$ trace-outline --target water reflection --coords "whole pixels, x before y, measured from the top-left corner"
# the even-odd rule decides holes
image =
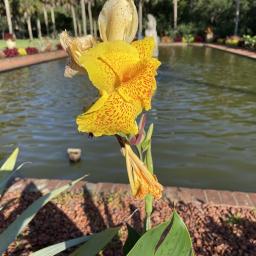
[[[164,184],[195,187],[205,187],[254,191],[256,175],[256,123],[255,119],[256,107],[255,62],[251,60],[208,48],[194,47],[173,47],[160,50],[160,58],[163,63],[159,71],[158,82],[158,90],[153,103],[153,108],[149,115],[149,119],[155,122],[154,148],[155,168],[159,178]],[[83,107],[93,101],[97,94],[86,77],[80,76],[70,79],[63,78],[63,72],[65,61],[57,61],[0,74],[0,157],[6,156],[5,152],[10,152],[14,144],[19,143],[22,152],[20,158],[24,161],[33,161],[32,165],[24,167],[23,174],[28,176],[45,177],[60,177],[73,178],[86,171],[90,174],[90,181],[102,181],[127,182],[125,165],[120,155],[118,146],[114,138],[108,137],[93,139],[88,139],[86,135],[78,134],[74,119],[82,111]],[[81,147],[83,151],[83,161],[76,165],[70,165],[66,156],[67,147]]]

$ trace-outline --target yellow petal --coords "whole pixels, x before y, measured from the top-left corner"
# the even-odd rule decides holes
[[[146,59],[137,64],[130,72],[126,74],[129,78],[119,86],[118,91],[126,101],[132,102],[134,100],[140,101],[142,106],[148,111],[151,107],[151,99],[153,95],[156,88],[156,83],[155,78],[156,70],[161,63],[157,60],[152,58],[150,59]]]
[[[105,2],[105,3],[100,13],[98,21],[100,34],[102,39],[104,42],[108,41],[123,40],[127,42],[131,42],[134,38],[136,34],[138,26],[138,16],[136,7],[133,0],[109,0]]]
[[[125,42],[121,41],[116,41],[114,42],[107,42],[101,43],[94,47],[89,50],[79,58],[79,63],[83,68],[87,70],[90,79],[96,88],[97,88],[101,91],[103,90],[110,94],[120,83],[123,78],[124,74],[134,66],[139,60],[139,56],[137,50],[129,44]]]
[[[115,90],[108,98],[101,107],[97,110],[93,112],[85,113],[77,117],[78,130],[81,132],[92,133],[96,136],[107,135],[114,135],[118,133],[131,134],[137,134],[138,130],[137,125],[135,121],[136,117],[141,113],[141,108],[140,103],[136,102],[130,103],[126,102]]]
[[[132,42],[132,46],[133,46],[137,49],[139,53],[140,59],[148,58],[152,57],[154,48],[155,46],[154,38],[152,37],[145,37],[144,39],[140,40],[139,40]]]

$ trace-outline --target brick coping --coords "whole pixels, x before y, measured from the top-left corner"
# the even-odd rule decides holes
[[[0,72],[8,71],[11,70],[24,67],[41,63],[55,60],[60,59],[67,57],[66,51],[62,50],[57,50],[55,51],[47,52],[30,55],[8,58],[0,59]]]
[[[219,50],[220,50],[234,54],[245,57],[249,58],[254,59],[256,60],[256,52],[240,48],[235,48],[223,45],[214,44],[206,43],[189,43],[191,44],[178,42],[174,42],[172,43],[165,43],[167,44],[161,43],[160,42],[159,47],[163,47],[178,46],[183,46],[185,47],[190,45],[193,46],[206,47],[213,48]]]
[[[207,189],[172,187],[164,187],[164,196],[173,202],[184,201],[182,202],[188,203],[192,202],[197,203],[208,203],[218,205],[223,205],[247,208],[256,208],[256,193],[251,193],[235,191],[227,191]],[[43,194],[47,193],[55,188],[59,187],[65,184],[71,180],[57,180],[21,178],[15,178],[11,186],[8,188],[7,193],[12,192],[20,193],[26,189],[29,191],[39,191]],[[130,193],[130,188],[128,184],[112,183],[91,183],[84,181],[80,181],[72,190],[76,192],[83,192],[85,188],[92,194],[98,194],[107,192],[110,193]]]

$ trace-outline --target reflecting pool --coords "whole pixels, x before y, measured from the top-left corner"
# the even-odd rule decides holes
[[[158,89],[153,102],[153,109],[148,115],[148,120],[155,123],[155,131],[153,139],[153,150],[155,171],[160,181],[166,185],[251,191],[256,191],[256,61],[208,48],[198,47],[167,47],[160,49],[160,58],[162,65],[159,70],[158,81]],[[62,60],[38,65],[0,74],[0,160],[7,156],[16,145],[20,146],[21,152],[18,163],[29,161],[33,163],[24,166],[21,173],[25,176],[44,178],[74,178],[84,173],[90,173],[88,180],[93,181],[128,182],[124,162],[120,154],[119,147],[114,137],[105,137],[90,139],[86,136],[77,132],[75,121],[76,116],[81,113],[84,107],[92,102],[98,94],[85,76],[78,76],[72,79],[63,78],[63,72],[66,60]],[[67,158],[66,151],[68,147],[78,147],[83,149],[83,157],[81,162],[77,164],[70,164]]]

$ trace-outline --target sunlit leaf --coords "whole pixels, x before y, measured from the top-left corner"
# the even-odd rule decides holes
[[[40,209],[52,199],[67,190],[74,186],[77,183],[86,177],[87,175],[84,176],[72,182],[54,190],[51,192],[41,197],[34,202],[20,215],[17,218],[14,222],[9,225],[7,229],[3,231],[0,235],[0,254],[1,254],[8,248],[9,244],[13,242],[16,238],[29,223],[34,217]]]
[[[192,256],[194,255],[193,251],[192,244],[189,233],[184,223],[176,211],[174,211],[171,220],[161,224],[145,233],[138,241],[129,253],[128,256],[136,256],[140,255],[155,256]]]
[[[86,243],[81,246],[70,255],[71,256],[94,256],[106,246],[118,232],[120,228],[118,227],[116,228],[110,228],[99,233],[92,235],[92,237]]]
[[[94,236],[84,236],[77,238],[62,242],[52,245],[37,251],[31,254],[31,256],[53,256],[67,249],[80,244],[81,243],[85,242],[92,238]]]
[[[14,169],[16,162],[19,152],[19,148],[16,148],[5,162],[0,169],[0,173],[2,171],[12,171]]]

